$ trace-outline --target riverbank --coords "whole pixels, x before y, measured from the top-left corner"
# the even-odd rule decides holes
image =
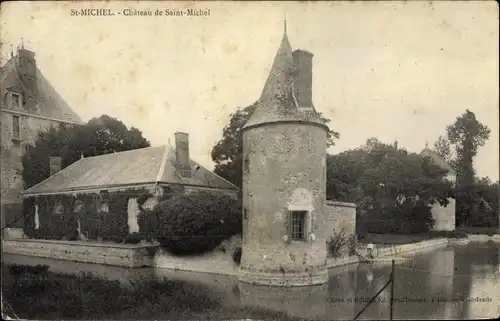
[[[176,257],[160,249],[152,256],[152,246],[140,245],[104,244],[70,241],[54,241],[20,239],[16,240],[3,240],[2,252],[13,254],[89,263],[94,263],[133,268],[144,266],[151,266],[165,269],[235,276],[239,275],[239,267],[233,260],[230,254],[217,251],[202,256],[190,257]],[[447,245],[451,241],[441,238],[406,244],[377,244],[373,253],[375,257],[372,261],[387,261],[392,257],[396,257],[401,254],[410,252],[414,253],[429,248]],[[355,251],[361,256],[356,255],[338,258],[327,258],[327,268],[332,268],[345,265],[359,263],[366,259],[366,244],[360,243]]]
[[[239,307],[234,303],[230,305],[225,304],[226,296],[203,284],[176,280],[165,280],[161,281],[146,279],[135,282],[129,287],[122,287],[118,281],[111,281],[96,277],[90,274],[84,275],[71,275],[55,273],[41,266],[36,267],[16,266],[6,266],[2,264],[2,299],[8,309],[19,318],[24,319],[167,319],[246,319],[250,318],[272,320],[299,320],[289,316],[285,313],[246,307]]]
[[[440,239],[436,239],[406,244],[394,244],[390,245],[384,244],[375,246],[373,253],[374,258],[369,260],[373,262],[381,262],[390,261],[391,258],[398,257],[398,255],[410,252],[415,253],[425,249],[448,245],[450,241],[444,237]],[[359,263],[365,261],[367,258],[367,244],[359,244],[356,249],[356,252],[360,255],[352,255],[347,257],[337,258],[329,258],[327,261],[328,268],[332,268],[345,265]]]

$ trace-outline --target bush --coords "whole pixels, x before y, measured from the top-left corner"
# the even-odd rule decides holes
[[[336,258],[343,256],[343,251],[345,247],[349,244],[349,239],[345,236],[345,232],[342,228],[338,234],[334,230],[333,232],[333,236],[331,236],[329,240],[328,239],[326,243],[327,249],[327,253],[329,257]]]
[[[152,224],[151,230],[144,232],[158,240],[162,247],[170,253],[180,255],[191,255],[202,254],[214,250],[224,240],[228,239],[232,236],[241,233],[242,226],[241,203],[221,193],[200,191],[185,195],[177,195],[172,197],[167,201],[159,203],[150,214],[151,220],[157,224]]]
[[[240,265],[242,254],[242,248],[240,247],[236,247],[238,248],[235,248],[232,254],[233,261],[238,265]]]
[[[141,243],[139,242],[145,238],[139,233],[135,232],[131,234],[130,234],[125,237],[124,243],[127,244],[136,244]]]

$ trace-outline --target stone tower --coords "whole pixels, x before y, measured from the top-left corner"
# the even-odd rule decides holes
[[[243,129],[243,246],[240,274],[240,282],[282,286],[302,286],[325,283],[329,279],[326,264],[326,220],[325,216],[326,186],[326,153],[328,128],[314,107],[312,101],[312,54],[302,50],[292,51],[286,32],[286,28],[270,72],[253,114]]]

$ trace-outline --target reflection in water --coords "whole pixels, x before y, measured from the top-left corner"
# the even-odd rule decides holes
[[[359,264],[331,269],[329,281],[326,285],[292,288],[270,287],[239,283],[236,277],[175,271],[155,268],[132,269],[10,255],[4,255],[4,263],[33,264],[48,264],[53,272],[74,273],[78,271],[88,271],[109,279],[118,279],[124,284],[143,278],[175,279],[204,284],[220,297],[223,304],[233,306],[245,306],[285,312],[290,315],[303,319],[326,320],[351,320],[387,282],[391,271],[391,264]],[[499,261],[500,249],[498,244],[470,243],[466,245],[456,245],[407,256],[407,261],[397,261],[396,265],[394,319],[466,319],[498,317],[499,312],[500,292]],[[378,320],[389,319],[390,311],[390,286],[388,286],[374,303],[360,316],[360,320]]]

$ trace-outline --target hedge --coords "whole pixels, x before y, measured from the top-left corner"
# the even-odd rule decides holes
[[[241,204],[239,200],[235,200],[228,196],[217,192],[198,191],[187,195],[183,194],[170,197],[167,201],[161,202],[151,210],[141,212],[139,220],[142,224],[141,228],[148,236],[157,240],[164,249],[173,254],[180,255],[196,255],[214,250],[224,240],[228,239],[232,236],[241,233],[242,225]]]

